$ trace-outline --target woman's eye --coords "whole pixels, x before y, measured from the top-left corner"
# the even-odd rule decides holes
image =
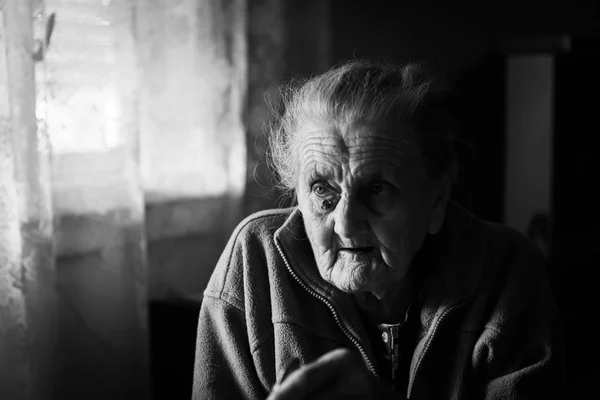
[[[372,184],[371,187],[370,191],[372,195],[380,195],[384,190],[385,189],[383,184],[379,183],[374,183],[376,184]]]
[[[313,192],[318,196],[322,197],[327,195],[331,193],[331,189],[326,186],[322,184],[318,184],[314,186],[313,187]]]

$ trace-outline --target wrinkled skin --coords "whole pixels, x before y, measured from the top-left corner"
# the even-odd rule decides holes
[[[305,124],[302,139],[298,146],[298,175],[297,196],[299,206],[318,269],[322,278],[345,292],[354,294],[359,305],[378,322],[397,322],[404,289],[407,285],[406,274],[427,233],[436,234],[441,227],[451,186],[443,181],[434,181],[428,177],[425,164],[415,137],[410,131],[377,131],[366,126],[352,126],[342,132],[338,128]],[[374,379],[361,360],[345,349],[337,349],[296,371],[271,393],[270,399],[329,398],[347,398],[351,394],[357,398],[384,398],[393,391],[386,384]]]
[[[417,143],[410,131],[403,133],[378,132],[367,127],[353,127],[344,132],[331,128],[309,127],[298,147],[299,174],[297,192],[299,205],[320,274],[324,279],[343,291],[359,295],[369,293],[373,295],[382,303],[395,302],[403,280],[416,253],[421,246],[427,232],[437,233],[443,220],[448,194],[445,185],[428,178],[424,161]]]

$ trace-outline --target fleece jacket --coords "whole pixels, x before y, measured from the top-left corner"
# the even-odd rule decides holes
[[[538,256],[526,238],[510,228],[480,220],[455,203],[450,202],[441,232],[427,237],[421,251],[427,252],[428,270],[418,293],[418,319],[415,345],[411,355],[407,388],[396,399],[542,399],[565,398],[564,350],[559,314],[546,273]],[[297,208],[260,211],[239,224],[225,248],[206,288],[199,317],[193,383],[193,399],[265,399],[275,383],[277,373],[293,357],[299,358],[302,365],[312,362],[324,353],[340,347],[350,348],[364,361],[365,367],[377,378],[382,377],[372,345],[352,295],[341,291],[321,278],[304,227],[301,214]]]

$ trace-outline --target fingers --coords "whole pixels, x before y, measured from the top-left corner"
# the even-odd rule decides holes
[[[335,379],[339,373],[348,368],[347,364],[352,362],[352,355],[348,349],[337,349],[325,354],[312,363],[290,375],[287,381],[282,385],[282,389],[286,389],[291,392],[298,393],[302,393],[305,395],[318,390]]]
[[[347,349],[337,349],[325,354],[312,363],[291,373],[281,384],[274,387],[269,399],[285,400],[290,399],[314,398],[318,395],[327,395],[334,398],[343,394],[362,393],[368,393],[369,383],[364,367],[353,353]]]

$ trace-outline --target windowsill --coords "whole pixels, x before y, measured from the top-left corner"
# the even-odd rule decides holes
[[[147,242],[198,234],[204,234],[228,229],[241,218],[241,195],[226,195],[201,197],[168,195],[152,192],[142,195],[136,164],[131,161],[131,156],[121,151],[101,151],[90,153],[56,155],[53,160],[53,180],[52,184],[55,215],[58,224],[55,231],[57,256],[68,256],[99,251],[108,247],[141,242],[143,232]]]

